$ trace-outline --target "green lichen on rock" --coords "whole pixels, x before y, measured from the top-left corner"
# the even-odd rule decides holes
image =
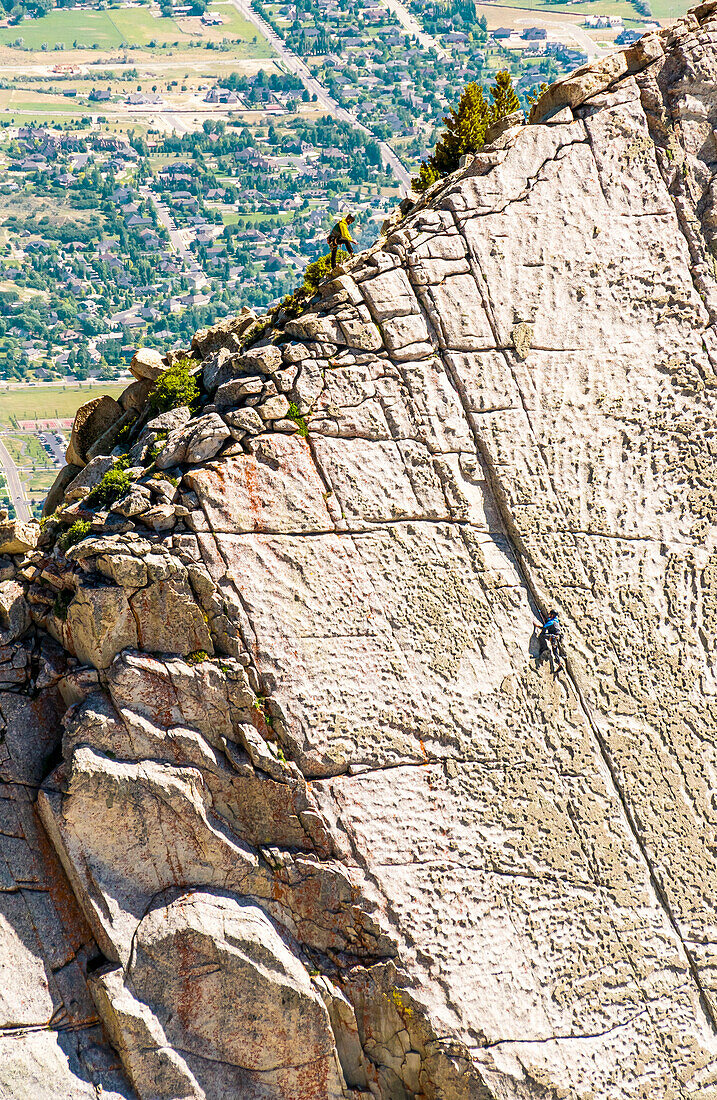
[[[511,339],[517,356],[522,360],[526,359],[532,346],[533,338],[533,327],[526,322],[521,321],[513,327],[511,334]]]

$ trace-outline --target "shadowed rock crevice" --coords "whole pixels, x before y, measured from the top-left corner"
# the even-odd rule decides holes
[[[613,791],[619,800],[625,822],[638,846],[646,867],[657,904],[663,909],[682,946],[707,1017],[713,1029],[717,1029],[717,1012],[712,995],[703,983],[696,961],[685,941],[661,880],[661,875],[649,856],[644,839],[620,780],[619,773],[608,747],[591,715],[572,670],[570,659],[566,657],[566,670],[585,720],[591,731],[609,773]],[[531,599],[531,605],[536,616],[547,614],[546,597],[534,584],[531,566],[535,566],[535,561],[525,560],[525,552],[513,518],[509,511],[502,511],[503,526],[512,543],[518,569]],[[437,337],[447,374],[461,400],[466,418],[471,427],[478,453],[485,456],[484,463],[486,470],[490,469],[490,456],[473,421],[460,381],[443,353],[449,350],[443,336]],[[469,251],[467,258],[476,280],[477,289],[497,346],[499,346],[499,332],[491,309],[489,296],[485,292],[485,280]],[[530,433],[549,477],[548,467],[532,424],[529,411],[514,371],[510,352],[501,349],[506,366],[521,402]],[[500,477],[493,467],[489,480],[495,499],[500,506],[507,499],[500,483]],[[417,301],[424,311],[427,325],[431,329],[431,314],[424,309],[423,288],[413,286]],[[503,1041],[503,1039],[486,1044],[487,1049]],[[521,197],[520,202],[529,195],[529,188]],[[507,206],[496,212],[503,214]],[[601,880],[598,872],[595,883]],[[540,171],[535,178],[540,179]]]
[[[529,125],[512,127],[390,223],[381,242],[335,272],[300,316],[267,323],[247,315],[198,334],[189,354],[138,352],[131,386],[96,439],[92,409],[80,418],[71,469],[61,475],[38,547],[8,564],[0,600],[15,633],[0,648],[0,676],[9,766],[0,791],[37,808],[88,928],[80,943],[48,965],[47,988],[77,964],[85,1016],[64,991],[26,1019],[81,1027],[98,1018],[138,1097],[271,1100],[525,1100],[547,1096],[708,1100],[715,1095],[715,846],[717,557],[711,244],[712,102],[717,73],[710,4],[672,29],[583,69],[544,93]],[[555,605],[567,629],[567,672],[554,677],[536,651],[535,618]],[[43,882],[19,862],[0,897],[8,907],[45,896]],[[157,379],[179,408],[146,404]],[[0,852],[17,840],[14,822],[1,819]],[[50,936],[35,916],[32,933],[46,948]]]

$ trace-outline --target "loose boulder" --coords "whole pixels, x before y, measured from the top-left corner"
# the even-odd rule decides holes
[[[70,441],[66,454],[68,464],[83,467],[89,459],[88,451],[96,441],[100,439],[122,415],[122,408],[114,399],[107,395],[103,395],[88,402],[80,407],[75,416]]]
[[[310,1097],[314,1100],[337,1100],[345,1096],[328,1012],[306,969],[261,908],[223,891],[175,891],[168,904],[157,904],[140,923],[127,985],[151,1017],[162,1022],[167,1046],[180,1052],[195,1081],[212,1095],[219,1095],[218,1077],[227,1090],[226,1094],[256,1100],[268,1097]],[[162,1060],[159,1048],[154,1059]]]
[[[21,585],[15,581],[8,580],[0,584],[0,644],[4,646],[20,638],[30,625],[30,617],[28,604],[24,597],[24,591]]]
[[[158,469],[167,469],[179,463],[187,462],[193,464],[208,460],[214,457],[226,441],[231,437],[231,433],[220,416],[215,413],[209,413],[173,431],[168,438],[165,446],[155,461]]]
[[[130,364],[130,371],[138,381],[155,382],[167,368],[165,359],[160,352],[153,349],[143,348],[136,352]]]
[[[22,554],[34,549],[37,544],[40,531],[39,524],[33,521],[27,522],[16,521],[0,522],[0,554]]]
[[[119,404],[125,412],[132,410],[138,412],[143,409],[153,384],[151,380],[147,379],[142,379],[131,383],[123,392],[119,398]]]
[[[216,325],[199,331],[194,336],[192,342],[192,349],[204,357],[221,348],[236,350],[240,347],[242,337],[256,321],[257,317],[253,310],[244,306],[239,315],[222,321]]]
[[[63,467],[58,474],[49,491],[43,507],[42,515],[45,517],[52,515],[63,501],[65,494],[67,488],[78,476],[82,471],[82,466],[69,464]]]

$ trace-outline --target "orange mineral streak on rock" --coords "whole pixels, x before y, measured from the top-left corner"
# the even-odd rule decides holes
[[[54,849],[35,810],[34,809],[36,853],[44,873],[44,883],[47,888],[66,935],[74,951],[79,951],[82,946],[92,945],[92,933],[72,890]]]
[[[265,502],[260,492],[259,479],[256,464],[252,461],[246,461],[241,468],[244,474],[247,498],[250,513],[253,519],[253,531],[262,532],[267,529],[264,521],[265,509]]]

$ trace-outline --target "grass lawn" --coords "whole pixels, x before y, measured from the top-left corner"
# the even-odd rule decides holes
[[[51,49],[56,44],[60,44],[65,48],[72,47],[74,40],[80,45],[97,45],[109,48],[118,48],[124,40],[107,11],[89,11],[55,10],[40,19],[24,20],[20,25],[0,29],[0,44],[10,45],[20,38],[24,48],[37,50],[46,42]]]
[[[186,42],[189,38],[172,18],[153,17],[149,11],[136,8],[102,11],[53,10],[40,19],[26,19],[19,25],[0,29],[0,45],[11,45],[20,38],[25,49],[39,50],[47,42],[53,60],[64,61],[52,55],[53,46],[59,45],[68,50],[77,41],[78,48],[96,46],[112,49],[125,45],[146,46],[151,40],[161,45],[171,42]]]
[[[22,467],[36,466],[48,468],[53,468],[53,462],[36,436],[32,434],[7,435],[4,439],[5,444],[17,466]]]
[[[650,8],[655,18],[660,21],[671,20],[678,19],[685,15],[688,9],[692,5],[681,0],[650,0]]]
[[[31,506],[32,511],[36,518],[40,518],[45,499],[58,473],[57,467],[51,469],[36,471],[35,473],[23,474],[21,478],[26,495]]]
[[[51,468],[54,464],[50,456],[35,435],[28,435],[24,437],[24,453],[27,457],[28,464],[38,467],[46,467]]]
[[[64,64],[68,59],[57,54],[52,47],[61,46],[61,51],[89,49],[96,47],[111,50],[124,46],[147,47],[151,43],[159,49],[173,46],[182,49],[201,35],[205,46],[210,40],[219,41],[225,37],[236,41],[236,51],[239,56],[267,59],[275,53],[261,33],[232,6],[228,4],[218,8],[224,21],[222,26],[207,28],[201,24],[199,18],[182,20],[183,25],[171,18],[156,16],[146,9],[139,8],[98,11],[54,10],[41,18],[24,20],[16,26],[0,28],[0,47],[12,47],[19,39],[25,51],[40,51],[46,43],[47,53],[43,53],[43,59]],[[195,50],[191,61],[196,62]]]
[[[108,14],[117,31],[122,37],[123,44],[145,46],[154,41],[159,45],[177,42],[187,42],[189,38],[172,18],[156,17],[146,10],[135,8],[112,10]]]
[[[23,465],[23,447],[21,437],[15,436],[8,436],[4,441],[11,456],[16,465]]]
[[[38,471],[26,478],[23,477],[23,482],[26,492],[30,494],[41,494],[43,500],[56,477],[58,472],[56,467],[51,468],[46,471]]]
[[[17,123],[24,125],[46,126],[51,127],[57,122],[66,121],[64,117],[58,118],[58,113],[48,113],[46,109],[38,110],[22,106],[14,106],[11,113],[9,107],[0,105],[0,110],[10,114],[9,120],[11,124]],[[81,108],[78,104],[77,115],[87,114],[87,107]],[[70,111],[67,118],[71,117]],[[7,123],[6,117],[3,121]],[[74,102],[67,100],[68,103]]]
[[[81,108],[77,99],[66,99],[50,91],[45,92],[39,87],[33,90],[21,88],[3,89],[0,98],[0,104],[10,111],[29,111],[54,113],[55,116],[87,114],[87,107]]]
[[[213,4],[209,10],[221,16],[223,21],[221,26],[210,28],[202,28],[206,37],[216,40],[227,38],[234,40],[241,40],[242,52],[246,51],[248,56],[266,58],[274,56],[274,51],[262,34],[230,3]]]
[[[539,12],[544,17],[581,24],[586,15],[620,15],[627,25],[638,23],[643,24],[645,20],[639,16],[634,7],[626,0],[587,0],[577,3],[551,3],[547,0],[511,0],[510,4],[500,2],[477,6],[479,15],[486,14],[489,29],[496,26],[510,26],[512,22],[510,17],[512,12],[529,10]],[[682,10],[687,11],[686,2]]]
[[[76,386],[57,387],[29,385],[20,389],[0,391],[0,421],[9,425],[11,415],[20,420],[55,418],[60,419],[73,417],[79,406],[91,399],[106,393],[117,398],[126,385],[96,385],[91,387],[86,384]]]

